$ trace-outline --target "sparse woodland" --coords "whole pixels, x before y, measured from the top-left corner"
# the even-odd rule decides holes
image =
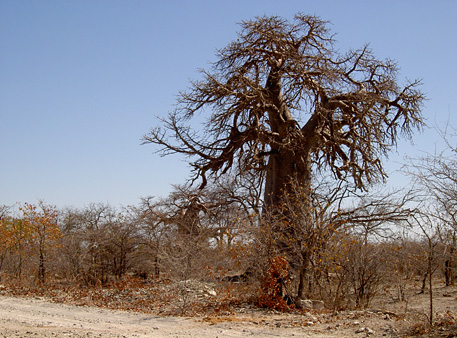
[[[430,294],[430,311],[424,314],[434,325],[433,294],[434,283],[454,284],[457,277],[457,156],[452,129],[441,133],[448,146],[439,153],[407,160],[404,167],[405,180],[412,180],[408,190],[391,190],[383,185],[386,175],[382,164],[401,136],[411,137],[415,129],[424,127],[421,115],[423,96],[418,80],[400,86],[395,63],[390,60],[377,60],[367,46],[343,54],[337,50],[326,23],[318,18],[298,14],[292,22],[275,17],[264,17],[242,23],[238,38],[218,52],[219,61],[186,91],[181,93],[175,110],[144,137],[145,143],[153,143],[163,155],[177,153],[186,155],[193,170],[187,186],[175,186],[168,197],[144,197],[139,204],[118,209],[106,204],[91,204],[83,208],[58,210],[44,201],[35,206],[27,203],[1,207],[0,248],[0,282],[18,292],[62,290],[84,298],[89,290],[97,290],[92,302],[111,303],[114,295],[131,294],[149,284],[152,296],[131,307],[148,309],[179,298],[179,314],[204,313],[223,313],[243,304],[283,311],[308,310],[307,300],[321,301],[323,308],[332,311],[369,308],[376,296],[407,304],[411,290]],[[206,293],[205,303],[198,308],[189,291],[197,282]],[[209,113],[200,131],[192,122],[192,117]],[[170,295],[160,289],[167,285],[173,288]]]

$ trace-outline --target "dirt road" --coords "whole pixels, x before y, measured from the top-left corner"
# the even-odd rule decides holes
[[[348,337],[373,338],[381,337],[394,338],[407,336],[404,329],[423,324],[428,303],[428,295],[416,295],[410,299],[408,306],[411,310],[408,315],[402,314],[405,303],[392,303],[389,311],[372,310],[343,312],[332,316],[327,312],[298,314],[270,313],[253,310],[240,311],[234,316],[204,318],[158,317],[150,314],[122,311],[116,311],[95,307],[69,305],[50,302],[39,298],[28,298],[0,296],[0,338],[27,337],[119,338],[170,337],[176,338],[195,337],[203,338],[244,337],[287,337],[342,338]],[[455,323],[457,310],[457,287],[438,289],[435,296],[436,314],[442,313],[438,323],[451,318],[450,326],[438,328],[437,335],[426,334],[427,337],[457,337],[457,327]]]
[[[222,321],[218,323],[204,322],[200,319],[172,317],[155,317],[151,315],[119,311],[114,311],[98,308],[74,306],[47,302],[39,299],[17,298],[0,296],[0,337],[103,337],[117,338],[122,337],[212,337],[300,337],[307,336],[305,328],[289,328],[273,327],[240,321]]]

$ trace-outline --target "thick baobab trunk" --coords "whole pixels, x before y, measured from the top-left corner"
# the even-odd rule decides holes
[[[273,103],[276,108],[268,111],[269,117],[269,124],[272,132],[278,135],[277,144],[270,144],[271,149],[268,161],[264,197],[265,207],[266,211],[272,211],[279,205],[283,196],[292,192],[293,185],[308,186],[311,180],[311,171],[310,152],[303,148],[302,138],[295,136],[300,133],[297,123],[292,115],[281,91],[281,75],[279,70],[281,61],[278,61],[277,67],[272,67],[266,85]]]
[[[292,115],[281,91],[281,59],[272,67],[266,85],[275,108],[268,111],[271,131],[277,135],[277,143],[270,143],[271,149],[268,161],[264,194],[264,212],[275,219],[275,215],[281,215],[281,219],[277,219],[273,228],[275,232],[279,232],[276,244],[278,250],[288,258],[290,266],[294,268],[299,274],[298,298],[302,298],[305,291],[305,282],[312,253],[309,249],[296,248],[296,244],[308,240],[304,238],[297,238],[305,233],[304,229],[312,227],[311,181],[312,177],[311,156],[315,140],[315,130],[319,119],[319,115],[313,116],[301,130]],[[312,247],[311,243],[303,243],[299,245],[308,248]]]
[[[279,153],[270,155],[266,177],[264,196],[264,211],[274,213],[274,209],[280,206],[282,200],[285,195],[294,196],[294,189],[301,189],[301,195],[305,195],[309,197],[311,193],[311,160],[309,154],[303,157],[299,158],[291,152],[287,152],[281,153],[279,150]],[[301,202],[309,204],[310,200]]]
[[[266,176],[264,197],[265,211],[273,213],[275,208],[279,207],[282,197],[287,194],[293,179],[296,175],[293,170],[294,164],[294,160],[286,154],[272,154],[269,159],[267,175]]]
[[[295,237],[302,232],[297,228],[310,226],[311,219],[311,155],[313,134],[312,130],[300,130],[284,100],[281,90],[280,77],[275,69],[271,70],[267,83],[267,87],[277,109],[269,111],[270,127],[272,131],[278,135],[278,145],[271,144],[272,149],[268,160],[264,194],[264,212],[275,219],[275,215],[281,214],[281,220],[276,220],[274,231],[280,232],[278,237],[286,238],[286,240],[279,239],[276,244],[281,253],[288,257],[290,266],[299,272],[299,285],[296,298],[303,298],[305,287],[305,283],[309,262],[310,254],[294,252],[294,249],[290,247],[291,243],[300,243],[302,239]],[[293,220],[291,216],[295,211],[289,209],[299,205],[300,211],[305,211],[301,220]],[[287,222],[289,226],[283,229],[281,222]],[[282,205],[285,200],[290,201],[286,207]],[[310,122],[315,124],[315,118]],[[307,137],[303,138],[303,131]],[[288,146],[281,146],[281,144],[288,144]],[[296,201],[297,197],[301,200]]]
[[[264,197],[265,205],[264,211],[275,218],[275,214],[281,214],[281,220],[275,220],[279,223],[286,221],[290,225],[289,232],[283,237],[288,238],[302,234],[304,229],[312,227],[311,206],[311,162],[310,155],[299,158],[295,155],[288,153],[282,154],[271,155],[266,180]],[[299,275],[299,283],[297,293],[297,298],[302,299],[305,294],[306,276],[307,276],[310,263],[311,253],[308,249],[300,249],[304,251],[298,253],[293,251],[298,248],[290,248],[290,241],[278,240],[276,244],[279,251],[288,257],[290,266],[297,270]],[[298,213],[302,216],[299,220],[296,216],[293,220],[291,214],[297,214],[295,211],[290,209],[296,206],[300,209]],[[276,229],[273,231],[286,231],[281,228],[281,224],[275,224]],[[293,238],[293,243],[300,243],[305,238]],[[305,248],[312,247],[311,243],[303,243]],[[289,202],[282,205],[285,200]],[[290,261],[293,256],[294,260]]]

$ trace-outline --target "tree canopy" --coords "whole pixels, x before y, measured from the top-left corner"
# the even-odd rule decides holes
[[[265,177],[264,202],[267,206],[276,205],[283,194],[290,191],[290,181],[295,180],[307,190],[311,189],[312,170],[329,170],[336,179],[352,181],[357,188],[364,189],[372,182],[386,179],[382,160],[396,144],[399,135],[410,137],[413,130],[422,128],[423,122],[420,111],[424,96],[418,88],[420,81],[407,82],[403,87],[397,82],[398,68],[393,60],[378,60],[368,46],[342,53],[338,49],[326,21],[298,13],[291,22],[276,16],[259,18],[242,22],[238,38],[216,52],[218,59],[209,70],[201,70],[202,80],[192,81],[189,89],[180,93],[175,109],[144,137],[144,142],[159,145],[159,152],[164,155],[178,153],[188,156],[193,169],[193,180],[200,178],[204,188],[208,175],[220,176],[232,170],[238,174],[254,172]],[[195,129],[192,120],[200,113],[209,115],[201,130]]]

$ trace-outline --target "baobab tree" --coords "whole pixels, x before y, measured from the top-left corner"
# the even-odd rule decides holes
[[[180,153],[188,156],[194,170],[192,179],[200,177],[202,181],[201,187],[206,185],[208,172],[218,177],[235,168],[238,172],[255,171],[265,176],[264,201],[268,207],[275,206],[284,194],[290,192],[289,183],[293,179],[310,190],[312,178],[312,163],[318,168],[327,168],[339,179],[352,178],[358,188],[364,188],[372,182],[386,177],[381,160],[396,143],[399,132],[409,137],[413,129],[423,125],[420,109],[424,97],[418,88],[419,82],[415,81],[400,87],[397,83],[397,65],[390,60],[377,60],[367,46],[342,55],[337,49],[324,21],[316,17],[297,14],[292,23],[277,17],[263,17],[243,22],[237,39],[217,52],[218,60],[212,66],[211,71],[201,70],[204,79],[192,82],[189,91],[180,93],[176,107],[162,122],[162,126],[157,126],[144,136],[144,143],[159,144],[162,154]],[[201,112],[211,112],[201,131],[191,129],[191,119]]]
[[[227,173],[256,175],[263,178],[263,211],[275,213],[284,196],[294,196],[297,186],[303,199],[299,206],[310,211],[302,217],[303,224],[311,222],[313,171],[328,171],[337,180],[345,180],[357,189],[365,190],[374,182],[383,181],[386,177],[382,161],[396,144],[399,136],[411,137],[413,131],[422,127],[423,123],[420,111],[424,97],[419,89],[420,81],[407,82],[403,87],[397,81],[398,67],[392,60],[378,60],[367,46],[343,54],[337,48],[326,22],[315,16],[308,16],[298,13],[291,22],[278,17],[262,17],[242,22],[238,38],[216,52],[218,58],[209,70],[201,70],[202,79],[192,82],[188,90],[180,93],[175,109],[144,137],[144,143],[158,144],[161,155],[177,153],[187,155],[193,170],[190,181],[200,180],[203,189],[209,175],[216,179]],[[209,114],[200,131],[191,123],[201,112]],[[287,212],[280,212],[287,221]]]

